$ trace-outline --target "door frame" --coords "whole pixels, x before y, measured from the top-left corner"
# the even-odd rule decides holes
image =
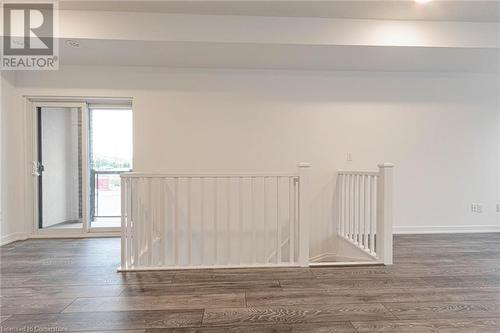
[[[24,214],[25,218],[23,222],[26,232],[23,238],[82,238],[105,237],[119,237],[121,232],[120,228],[91,228],[71,230],[72,229],[59,229],[46,230],[38,228],[38,188],[36,178],[33,174],[34,171],[32,162],[37,160],[37,124],[36,107],[39,106],[59,107],[64,106],[73,106],[82,107],[82,117],[89,117],[88,116],[88,110],[89,106],[115,107],[127,108],[133,110],[133,97],[113,96],[115,97],[75,95],[68,96],[36,94],[31,94],[27,95],[22,95],[23,99],[23,116],[25,123],[23,130],[24,144],[25,149],[24,156],[25,166],[24,173],[25,177],[24,186],[24,197],[25,207]],[[84,211],[86,215],[87,227],[89,223],[88,218],[89,213],[88,196],[88,184],[84,187],[86,207]],[[82,139],[86,138],[82,144],[82,150],[88,151],[88,132],[84,132]],[[85,154],[82,158],[86,169],[89,167],[88,162],[89,155]],[[89,181],[88,174],[83,175],[85,183]],[[87,118],[85,118],[85,122],[88,123]],[[82,130],[84,126],[82,122]]]
[[[31,108],[33,141],[32,146],[32,165],[31,175],[34,179],[33,184],[33,198],[34,216],[33,235],[40,236],[44,235],[57,237],[66,236],[80,236],[83,234],[88,234],[90,229],[88,188],[89,184],[88,147],[88,132],[87,128],[88,120],[88,107],[86,102],[69,102],[45,101],[43,102],[32,102]],[[76,108],[80,108],[81,112],[80,118],[81,126],[82,149],[81,153],[82,163],[82,220],[82,229],[44,229],[40,228],[41,214],[42,210],[41,191],[40,185],[42,177],[38,175],[36,168],[36,162],[39,161],[39,154],[41,149],[40,132],[41,123],[39,117],[41,113],[41,108],[48,108],[46,107],[58,108],[56,107]]]

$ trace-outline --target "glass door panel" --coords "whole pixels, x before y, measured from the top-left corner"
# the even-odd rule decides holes
[[[81,108],[75,107],[37,107],[38,127],[38,156],[37,167],[39,204],[38,225],[39,229],[83,229],[82,166],[82,153]]]
[[[120,208],[121,202],[120,173],[130,171],[132,167],[132,109],[116,109],[92,108],[89,114],[89,147],[90,181],[90,216],[91,228],[120,228]]]

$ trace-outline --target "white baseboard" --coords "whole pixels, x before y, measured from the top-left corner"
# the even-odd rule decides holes
[[[335,258],[337,255],[336,253],[332,253],[328,252],[319,255],[313,256],[309,258],[310,262],[321,261],[325,261],[329,259]]]
[[[481,233],[500,232],[500,225],[466,225],[462,226],[394,226],[394,234],[428,234],[451,233]]]
[[[121,237],[120,233],[114,232],[104,232],[100,233],[94,232],[87,233],[75,234],[67,233],[69,234],[60,233],[62,234],[55,233],[35,234],[28,237],[28,238],[33,239],[68,239],[91,238],[117,238]]]
[[[69,238],[102,238],[104,237],[109,238],[113,238],[120,237],[120,233],[112,232],[106,233],[96,233],[74,234],[41,234],[29,235],[26,233],[14,233],[1,237],[0,246],[9,244],[15,241],[31,239],[45,239],[64,238],[62,239]]]
[[[468,225],[464,226],[394,226],[394,234],[431,234],[454,233],[483,233],[500,232],[500,225]],[[114,237],[118,237],[120,234],[114,233],[76,235],[31,235],[30,237],[25,233],[19,232],[17,233],[12,233],[1,237],[0,242],[0,246],[6,245],[15,241],[21,240],[25,240],[29,238],[83,238]],[[337,254],[327,253],[311,258],[316,260],[325,259],[321,257],[328,257]]]
[[[1,237],[0,242],[0,246],[1,246],[20,240],[24,240],[28,238],[26,233],[20,232],[16,233],[12,233]]]

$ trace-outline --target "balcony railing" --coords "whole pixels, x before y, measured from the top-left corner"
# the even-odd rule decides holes
[[[119,218],[121,213],[120,202],[120,185],[121,187],[120,178],[120,174],[124,172],[128,172],[131,170],[100,170],[90,169],[90,188],[91,192],[90,209],[91,221],[95,221],[98,218]]]

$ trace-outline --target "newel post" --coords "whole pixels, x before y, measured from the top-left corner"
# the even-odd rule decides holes
[[[376,245],[376,252],[381,262],[382,262],[386,265],[392,265],[393,263],[393,212],[393,172],[394,164],[390,163],[379,164],[378,188],[377,195],[377,210]]]
[[[309,267],[309,239],[310,217],[310,184],[309,175],[310,163],[299,163],[298,166],[299,182],[298,215],[298,225],[299,245],[298,262],[301,267]]]

